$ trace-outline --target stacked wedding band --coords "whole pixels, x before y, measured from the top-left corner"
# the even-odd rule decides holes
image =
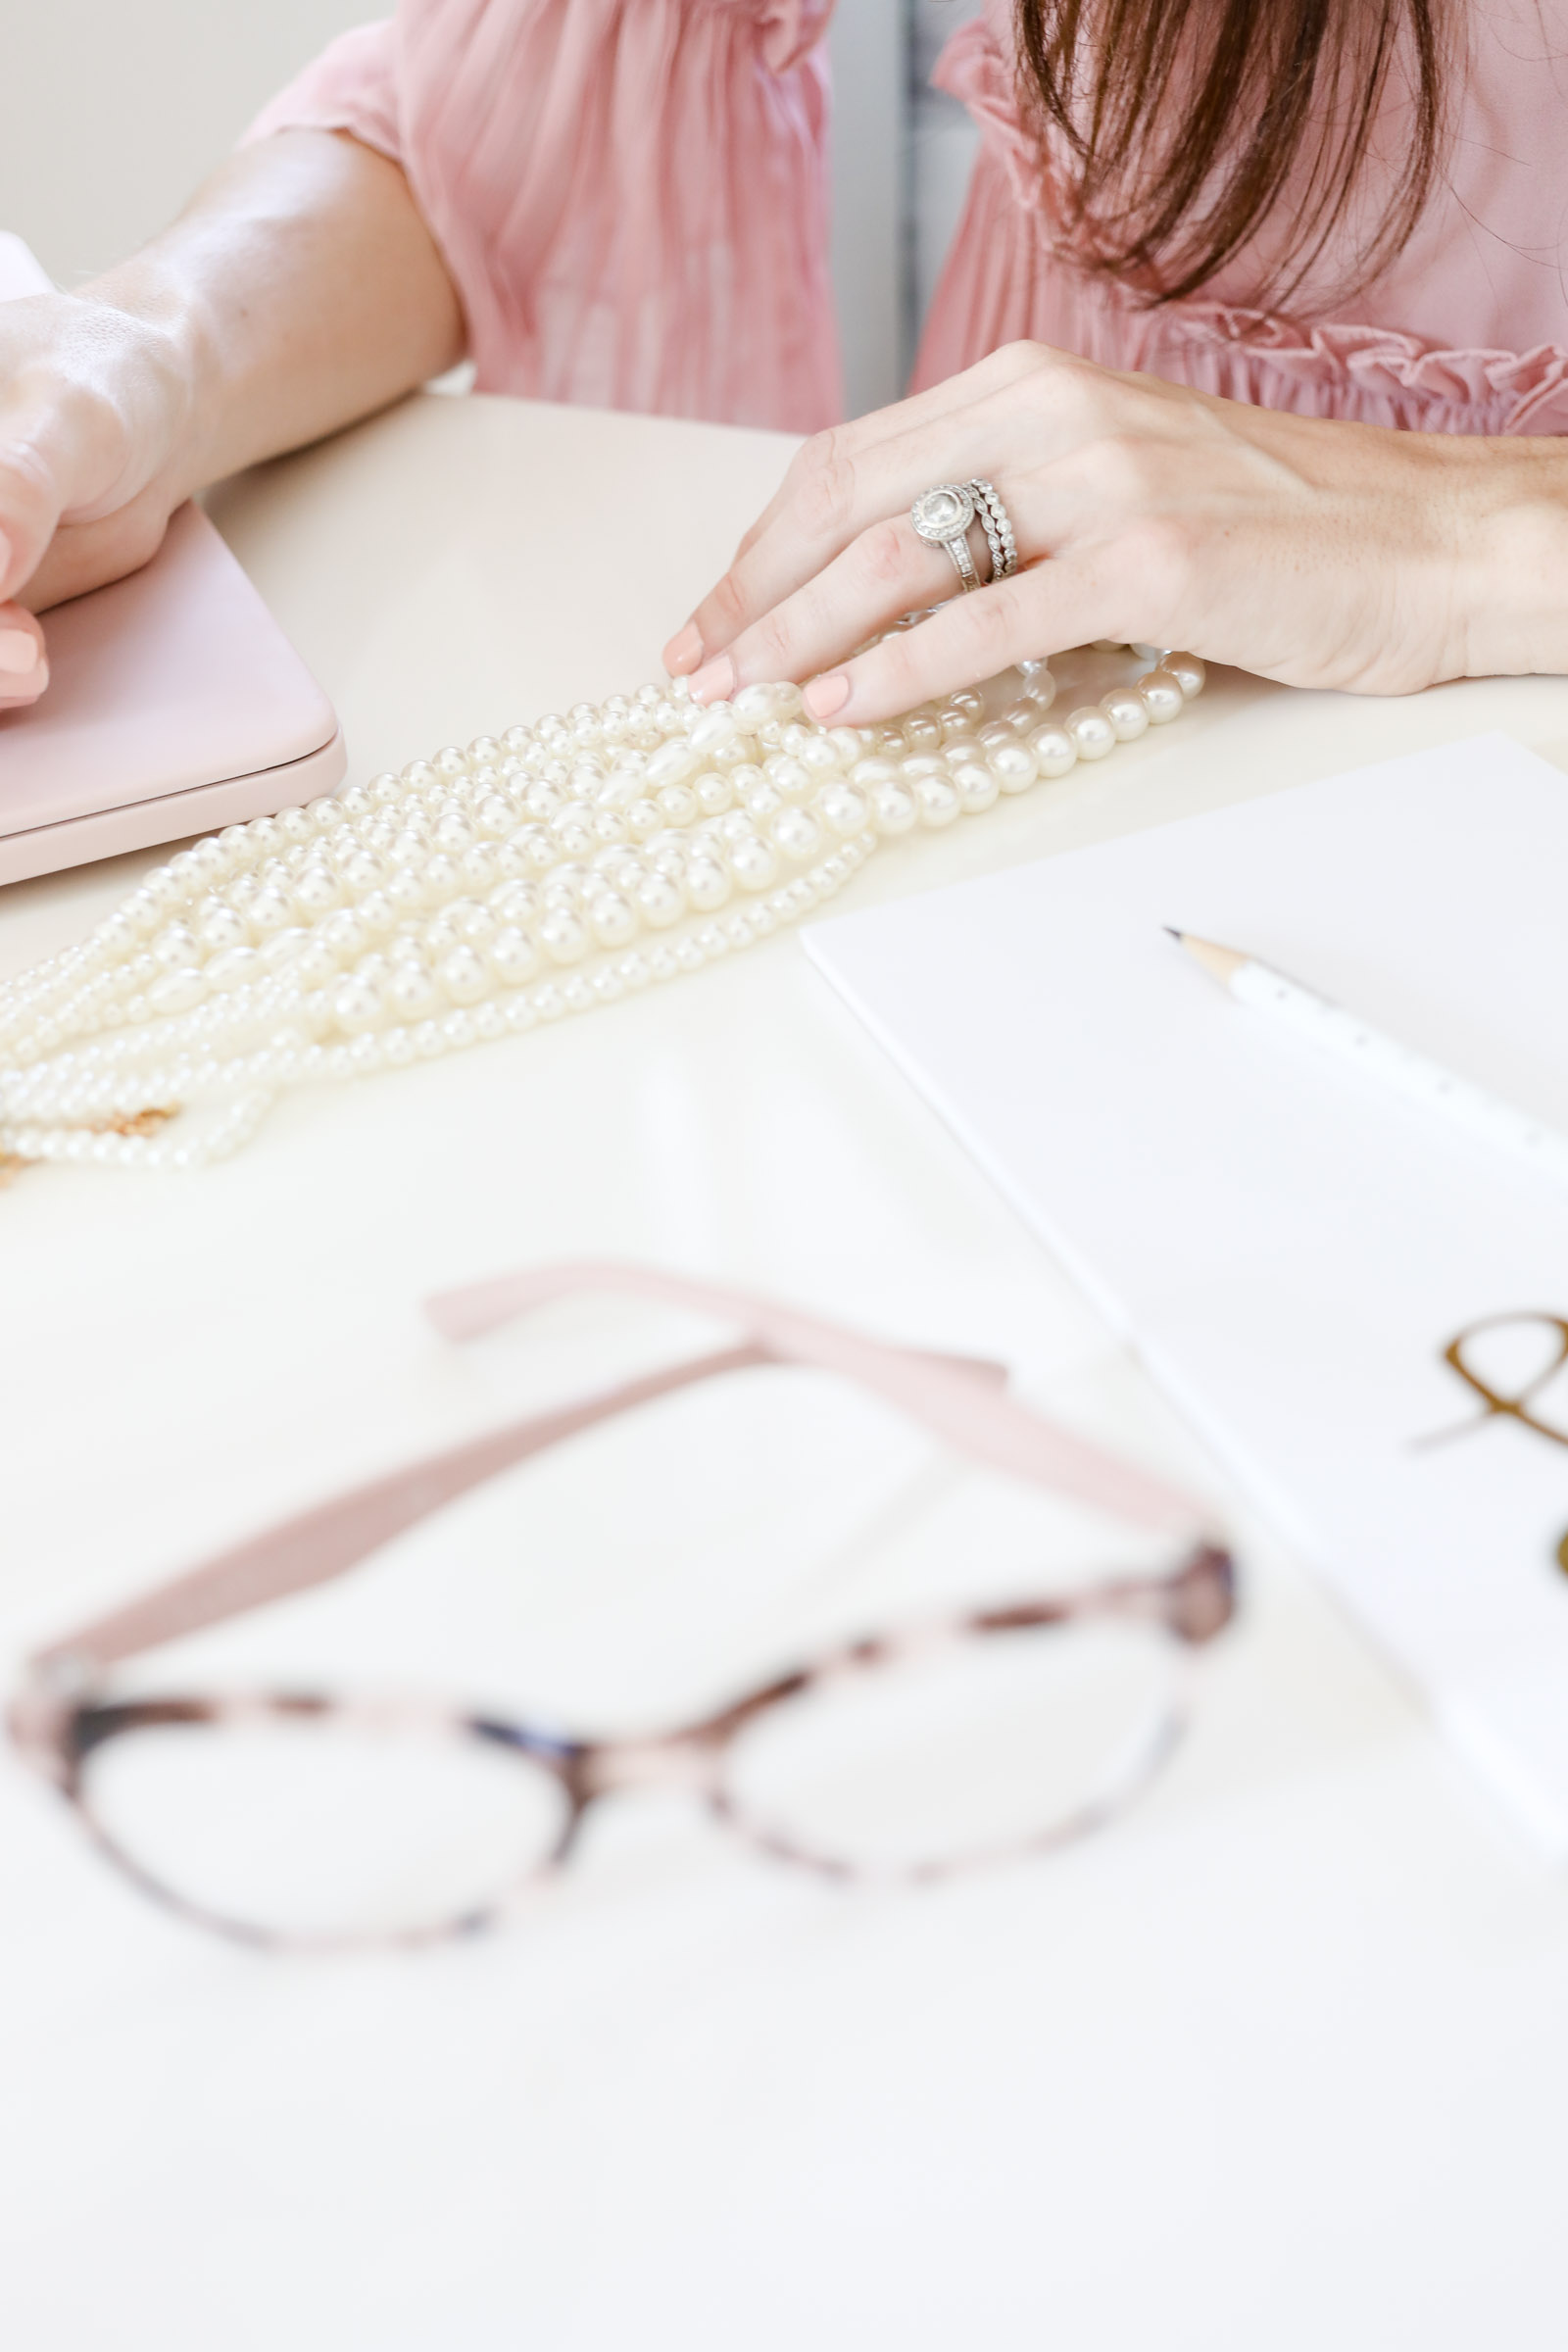
[[[965,485],[975,505],[976,514],[985,532],[992,560],[992,581],[1009,578],[1017,569],[1016,548],[1010,521],[999,494],[988,480],[976,477]]]

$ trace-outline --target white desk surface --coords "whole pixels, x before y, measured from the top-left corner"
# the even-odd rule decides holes
[[[915,1897],[842,1897],[749,1857],[676,1804],[624,1805],[546,1906],[500,1937],[421,1958],[280,1965],[230,1951],[146,1910],[84,1852],[48,1792],[0,1764],[0,2336],[19,2352],[501,2352],[987,2346],[1179,2352],[1560,2352],[1568,2333],[1560,2246],[1568,2076],[1568,1887],[1493,1818],[1391,1677],[1264,1533],[1245,1523],[1246,1611],[1211,1674],[1196,1736],[1152,1800],[1117,1829],[1055,1860]],[[0,1625],[7,1652],[300,1501],[539,1394],[538,1353],[510,1342],[446,1352],[413,1312],[425,1291],[535,1258],[612,1250],[758,1285],[891,1332],[1008,1357],[1027,1393],[1212,1488],[1216,1476],[1077,1298],[784,938],[654,997],[433,1066],[288,1104],[233,1163],[184,1180],[78,1172],[27,1175],[0,1198],[0,1443],[5,1466]],[[639,680],[774,482],[789,445],[766,435],[431,396],[220,496],[216,515],[339,708],[358,775]],[[1497,724],[1568,765],[1568,685],[1499,681],[1378,705],[1221,678],[1179,725],[955,832],[884,851],[843,906]],[[544,1643],[572,1689],[657,1711],[812,1620],[783,1580],[757,1593],[684,1581],[657,1466],[650,1490],[606,1503]],[[0,891],[0,969],[72,938],[152,858]],[[533,1557],[574,1536],[516,1481],[478,1526],[480,1548],[526,1525]],[[365,1642],[395,1649],[368,1577],[353,1599]]]

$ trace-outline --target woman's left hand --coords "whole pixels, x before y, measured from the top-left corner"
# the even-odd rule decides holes
[[[807,706],[823,722],[872,723],[1029,659],[1099,639],[1176,647],[1296,685],[1401,694],[1452,676],[1568,670],[1568,466],[1561,443],[1407,433],[1266,411],[1020,342],[930,391],[808,441],[728,571],[664,654],[704,702],[759,680],[808,680]],[[929,487],[977,477],[993,482],[1013,521],[1020,568],[1013,577],[958,597],[950,557],[914,534],[907,511]],[[903,614],[950,599],[924,622],[858,656],[853,652]]]

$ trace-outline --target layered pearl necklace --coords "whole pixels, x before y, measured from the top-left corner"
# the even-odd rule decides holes
[[[1022,695],[991,722],[979,691],[963,691],[888,726],[823,728],[807,719],[797,686],[756,684],[706,710],[690,703],[684,680],[571,710],[198,842],[154,870],[87,939],[0,987],[0,1173],[36,1160],[185,1168],[228,1155],[248,1140],[283,1089],[372,1074],[523,1031],[701,968],[808,914],[834,895],[884,840],[977,813],[1174,718],[1204,682],[1200,661],[1172,653],[1139,679],[1053,722],[1051,671],[1027,663]]]

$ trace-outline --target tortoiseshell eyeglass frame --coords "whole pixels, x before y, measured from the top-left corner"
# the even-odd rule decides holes
[[[1163,1630],[1188,1658],[1224,1629],[1235,1611],[1234,1562],[1200,1502],[1169,1484],[1059,1428],[1006,1394],[1004,1366],[892,1346],[771,1301],[631,1265],[590,1262],[536,1269],[433,1298],[425,1311],[448,1338],[473,1338],[549,1299],[603,1289],[715,1316],[741,1328],[740,1341],[436,1454],[282,1522],[37,1652],[9,1713],[10,1733],[22,1755],[73,1804],[97,1848],[147,1895],[194,1923],[247,1944],[271,1950],[420,1945],[471,1934],[498,1921],[523,1889],[567,1861],[590,1807],[607,1794],[659,1784],[688,1787],[720,1819],[775,1857],[844,1881],[921,1883],[1064,1843],[1113,1819],[1161,1769],[1187,1726],[1180,1696],[1109,1791],[1036,1838],[953,1858],[873,1871],[796,1844],[742,1814],[722,1773],[731,1742],[761,1716],[832,1678],[873,1670],[946,1643],[1095,1620],[1133,1620]],[[431,1705],[297,1692],[115,1697],[104,1680],[123,1660],[340,1576],[400,1533],[502,1470],[631,1408],[714,1377],[754,1367],[790,1364],[835,1372],[873,1391],[971,1459],[1186,1541],[1171,1571],[1108,1581],[1079,1593],[1017,1600],[841,1644],[687,1726],[639,1740],[578,1740],[501,1718]],[[511,1750],[554,1777],[562,1792],[562,1826],[550,1851],[491,1904],[402,1932],[311,1936],[283,1934],[200,1907],[147,1873],[93,1813],[86,1766],[111,1740],[154,1727],[221,1725],[269,1719],[413,1724]]]

